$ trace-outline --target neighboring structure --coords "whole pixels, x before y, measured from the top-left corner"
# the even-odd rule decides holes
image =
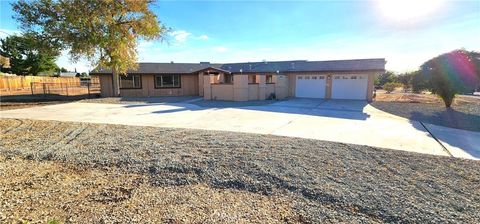
[[[0,71],[3,71],[3,69],[7,69],[11,68],[10,65],[10,58],[2,56],[1,54],[0,56]]]
[[[77,74],[81,74],[80,73],[74,72],[57,72],[57,75],[60,77],[76,77]]]
[[[331,99],[345,99],[372,100],[374,78],[385,71],[385,59],[360,59],[356,60],[316,61],[297,60],[293,61],[259,62],[216,64],[207,62],[193,63],[139,63],[139,68],[134,71],[128,71],[126,76],[121,75],[120,86],[120,96],[178,96],[195,95],[202,96],[208,100],[231,100],[235,101],[262,100],[270,98],[283,99],[289,97],[320,98]],[[100,77],[101,95],[104,97],[113,96],[112,73],[107,69],[96,69],[89,74]]]

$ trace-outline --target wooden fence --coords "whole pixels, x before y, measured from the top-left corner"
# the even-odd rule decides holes
[[[80,86],[80,78],[76,77],[53,77],[31,76],[0,76],[0,90],[5,91],[13,91],[26,89],[30,89],[32,83],[51,83],[66,84],[70,86]]]
[[[44,94],[73,95],[87,94],[94,93],[99,93],[100,89],[99,81],[98,77],[93,77],[89,80],[82,80],[77,77],[53,77],[31,76],[0,76],[0,95],[7,96],[7,95]]]

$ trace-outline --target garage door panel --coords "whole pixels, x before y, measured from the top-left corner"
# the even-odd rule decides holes
[[[364,100],[367,98],[368,76],[366,75],[334,75],[332,81],[332,99],[349,99]]]
[[[325,83],[326,77],[323,75],[298,75],[296,78],[296,82],[295,95],[296,97],[313,98],[325,98]]]

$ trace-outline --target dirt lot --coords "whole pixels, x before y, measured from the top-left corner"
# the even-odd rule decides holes
[[[66,103],[80,100],[84,99],[89,100],[95,100],[95,98],[99,96],[94,94],[88,95],[82,95],[70,96],[56,95],[53,94],[49,95],[34,95],[36,96],[28,95],[17,95],[13,96],[0,95],[0,111],[5,110],[19,109],[24,108],[40,106],[50,105],[62,103]]]
[[[389,94],[382,92],[377,92],[376,101],[371,103],[371,105],[381,110],[403,117],[414,120],[449,127],[473,131],[480,131],[480,97],[468,96],[457,96],[454,101],[453,105],[450,109],[446,109],[443,102],[436,95],[428,94],[424,94],[402,93],[398,92]]]
[[[442,104],[443,106],[443,102],[437,95],[427,93],[421,94],[408,93],[404,93],[400,91],[391,93],[387,93],[384,91],[378,90],[376,96],[375,101],[382,102],[396,102],[415,103],[438,104]],[[465,96],[459,95],[455,99],[453,106],[460,106],[466,104],[476,104],[480,105],[480,97],[469,96]]]
[[[476,161],[426,155],[354,145],[295,138],[226,132],[94,124],[66,122],[19,120],[0,120],[1,139],[0,146],[0,223],[22,220],[44,222],[48,220],[55,220],[79,223],[128,222],[165,222],[169,223],[214,222],[262,223],[287,222],[317,223],[322,222],[417,222],[422,223],[445,222],[480,223],[480,163]]]

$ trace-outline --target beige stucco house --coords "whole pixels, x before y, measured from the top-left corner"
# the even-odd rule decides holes
[[[126,75],[121,75],[120,86],[120,96],[126,96],[151,97],[156,96],[202,96],[207,100],[226,100],[237,101],[262,100],[275,98],[280,99],[291,97],[312,98],[372,100],[375,77],[385,71],[385,59],[358,59],[356,60],[315,61],[298,60],[294,61],[256,62],[217,64],[207,62],[195,63],[140,63],[137,70],[128,71]],[[106,97],[113,95],[112,73],[106,69],[96,69],[89,74],[99,76],[101,87],[101,96]]]

